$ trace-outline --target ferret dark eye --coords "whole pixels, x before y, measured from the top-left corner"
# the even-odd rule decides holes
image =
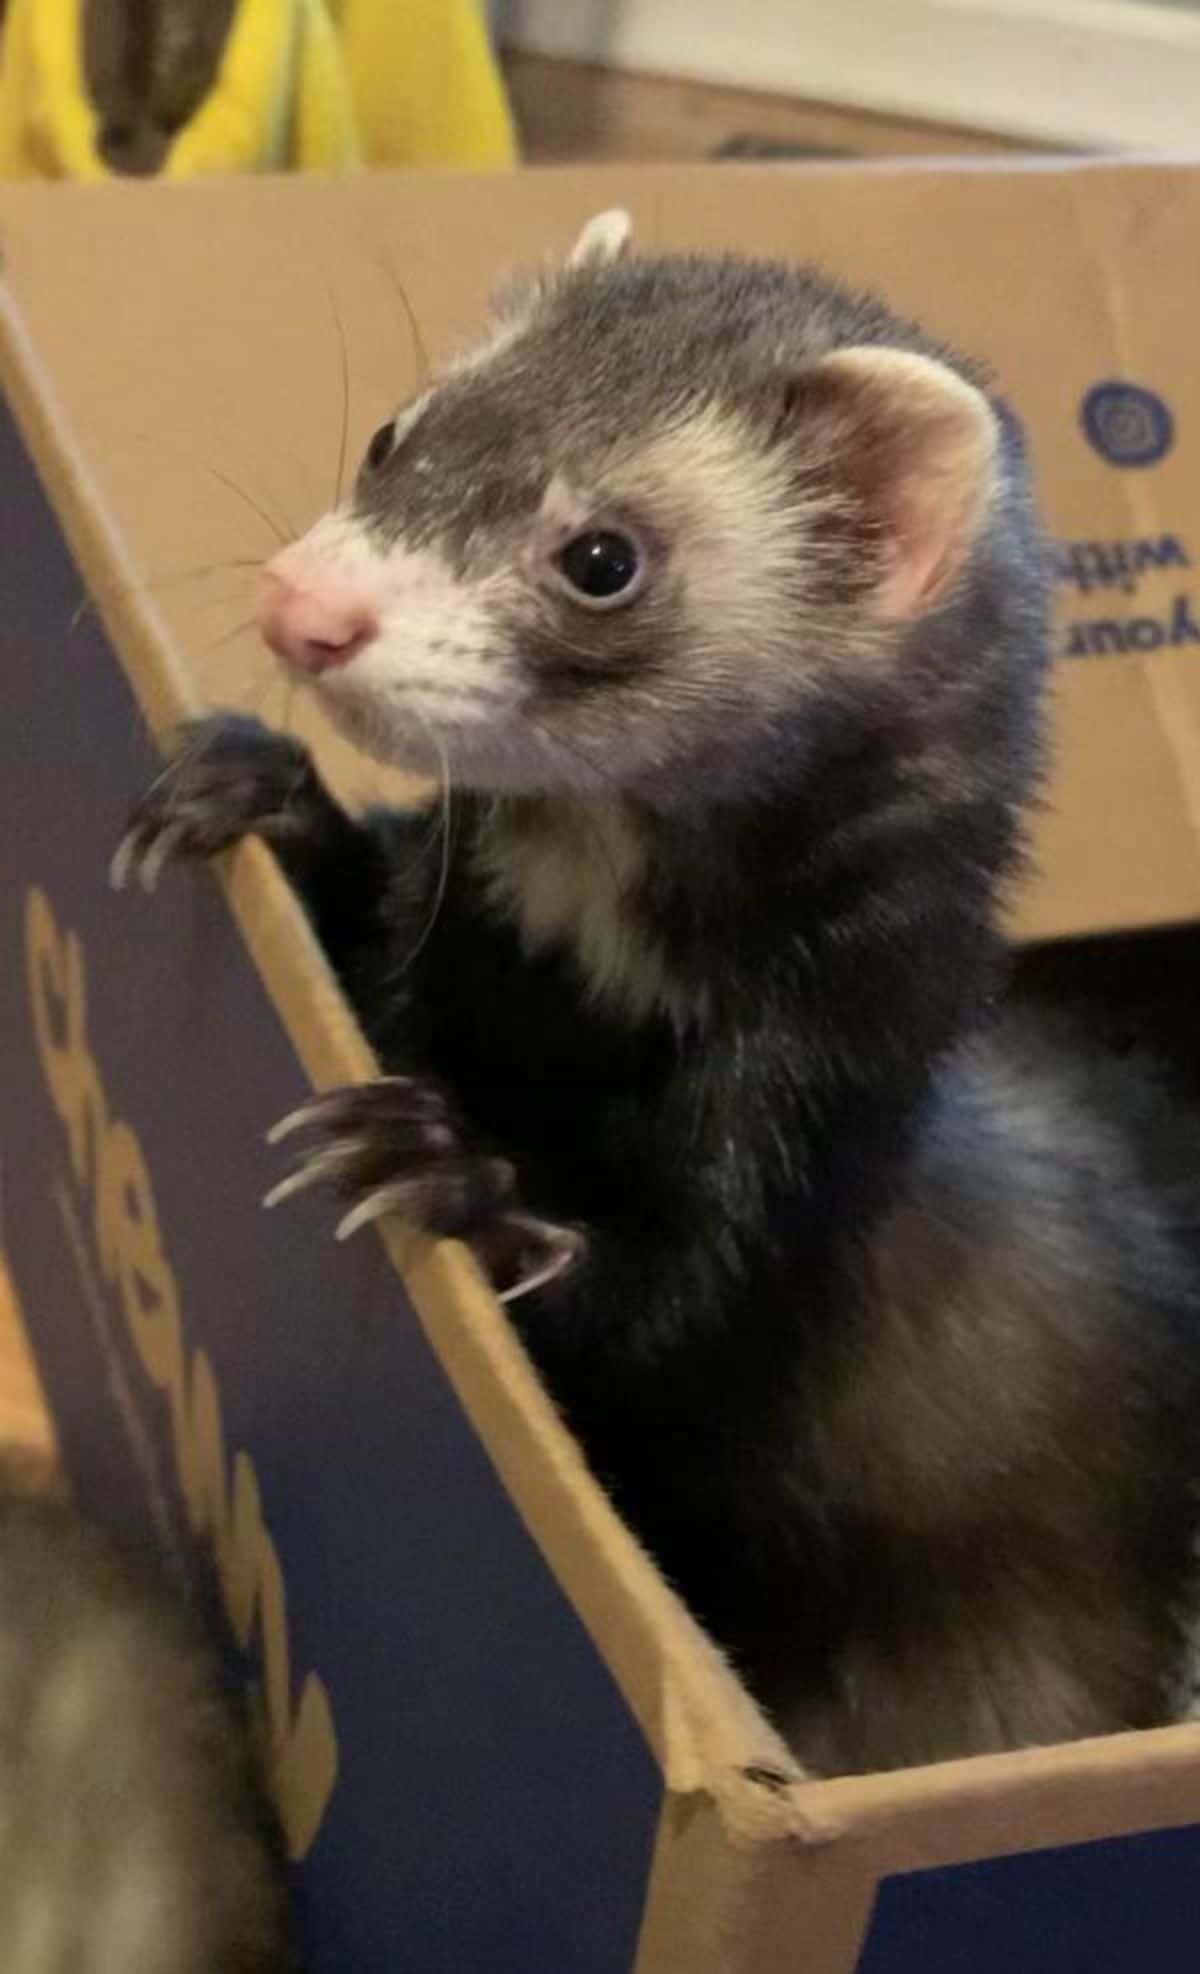
[[[627,536],[614,530],[598,529],[584,531],[567,542],[557,555],[557,568],[579,601],[593,607],[605,607],[627,599],[638,583],[642,565],[639,547]]]
[[[373,470],[380,468],[390,455],[394,444],[394,422],[388,422],[380,427],[371,438],[366,451],[366,465]]]

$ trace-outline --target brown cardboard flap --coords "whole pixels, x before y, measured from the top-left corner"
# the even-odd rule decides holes
[[[820,1793],[823,1816],[838,1840],[802,1855],[784,1842],[766,1851],[739,1940],[746,1974],[794,1974],[798,1940],[821,1974],[852,1974],[881,1878],[896,1874],[1068,1844],[1086,1843],[1131,1831],[1167,1829],[1195,1820],[1200,1766],[1200,1727],[1189,1726],[947,1764],[894,1777],[851,1778],[808,1787]]]
[[[1017,931],[1027,937],[1168,922],[1200,912],[1200,590],[1193,587],[1200,535],[1192,520],[1200,456],[1200,393],[1191,326],[1200,316],[1200,172],[1184,165],[1041,162],[1011,164],[681,167],[540,172],[486,181],[445,174],[64,189],[41,185],[0,189],[0,224],[9,278],[81,439],[88,466],[202,698],[256,705],[304,731],[342,794],[411,793],[411,785],[365,766],[271,671],[247,626],[254,561],[329,503],[380,418],[419,383],[427,358],[476,330],[498,271],[563,251],[586,214],[615,200],[630,205],[643,247],[735,248],[819,260],[990,361],[1030,435],[1045,510],[1067,571],[1057,588],[1061,668],[1052,803],[1037,831],[1037,875],[1018,902]],[[1174,433],[1169,451],[1151,468],[1114,465],[1085,437],[1080,411],[1091,389],[1108,379],[1144,386],[1165,405]],[[271,351],[271,389],[264,390],[263,351]]]
[[[1200,835],[1184,793],[1179,745],[1182,729],[1169,716],[1168,702],[1179,686],[1173,659],[1166,661],[1167,676],[1157,688],[1149,660],[1099,657],[1084,666],[1060,665],[1054,683],[1057,741],[1051,785],[1035,831],[1035,872],[1017,901],[1015,932],[1025,940],[1169,924],[1200,916]]]

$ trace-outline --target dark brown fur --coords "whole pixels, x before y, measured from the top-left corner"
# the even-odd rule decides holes
[[[253,1760],[248,1725],[221,1683],[212,1654],[181,1606],[154,1577],[134,1568],[21,1461],[0,1459],[0,1961],[7,1974],[288,1974],[292,1968],[280,1848]]]
[[[229,716],[200,725],[136,815],[127,853],[210,854],[254,828],[276,843],[392,1080],[323,1099],[310,1116],[317,1157],[351,1203],[379,1199],[495,1256],[536,1217],[581,1232],[580,1265],[513,1307],[523,1338],[616,1503],[814,1767],[879,1768],[1165,1721],[1181,1704],[1200,1465],[1200,1133],[1144,1064],[1115,1061],[1083,1030],[998,1006],[1007,961],[999,928],[1040,777],[1047,574],[1018,434],[1003,413],[987,506],[955,581],[913,620],[883,625],[871,613],[899,457],[824,363],[841,349],[910,350],[977,377],[912,326],[811,273],[739,261],[655,259],[571,270],[518,301],[509,339],[439,388],[356,488],[354,568],[385,596],[388,567],[442,572],[436,636],[399,609],[362,660],[320,682],[334,711],[365,681],[353,710],[366,742],[403,760],[436,720],[455,782],[446,846],[424,818],[343,815],[295,745]],[[520,570],[562,478],[661,543],[653,580],[621,621],[514,578],[481,638],[472,583]],[[609,927],[671,991],[619,1003],[584,939],[610,893]],[[694,601],[717,562],[686,555],[696,531],[740,525],[762,485],[783,487],[780,512],[758,510],[706,614]],[[558,886],[554,857],[580,875],[572,915],[539,946],[520,914]],[[711,419],[744,448],[733,469],[685,442]],[[762,534],[779,523],[786,550],[745,593]],[[434,681],[418,721],[404,716],[417,655]],[[454,578],[475,610],[456,648]],[[674,477],[646,473],[666,431]],[[323,581],[318,540],[303,580]]]

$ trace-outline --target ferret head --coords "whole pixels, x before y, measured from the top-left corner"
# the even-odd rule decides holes
[[[775,264],[679,257],[629,258],[627,216],[604,213],[586,227],[565,266],[517,286],[499,306],[490,337],[374,434],[349,501],[274,559],[265,573],[259,618],[266,642],[313,689],[348,736],[377,757],[425,774],[445,765],[457,784],[484,790],[614,792],[664,800],[682,766],[717,781],[743,757],[742,736],[802,722],[806,706],[901,663],[915,625],[950,604],[968,572],[997,483],[997,425],[985,396],[914,329],[813,275]]]

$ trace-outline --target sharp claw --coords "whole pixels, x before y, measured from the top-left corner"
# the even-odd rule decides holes
[[[574,1260],[573,1250],[563,1250],[530,1276],[522,1279],[508,1288],[497,1292],[497,1299],[503,1305],[509,1305],[555,1280],[564,1273]]]
[[[552,1250],[543,1266],[497,1294],[497,1298],[503,1305],[508,1305],[557,1279],[573,1265],[582,1250],[578,1238],[563,1230],[555,1230],[559,1246]],[[537,1228],[538,1233],[545,1234],[546,1228]],[[529,1222],[531,1230],[537,1223]]]
[[[120,891],[126,888],[136,865],[138,844],[138,835],[136,829],[130,829],[121,840],[111,861],[109,869],[109,881],[113,891]]]
[[[152,894],[165,866],[182,840],[183,832],[177,827],[167,827],[150,845],[140,860],[138,872],[143,890],[147,895]]]
[[[301,1129],[328,1127],[345,1111],[347,1124],[352,1126],[356,1123],[355,1110],[360,1096],[368,1112],[372,1093],[396,1085],[406,1084],[411,1080],[404,1077],[385,1077],[360,1085],[353,1085],[317,1094],[273,1125],[266,1135],[266,1143],[274,1145]]]
[[[315,1123],[330,1100],[326,1097],[317,1097],[308,1101],[276,1122],[266,1133],[266,1144],[274,1145],[311,1123]]]
[[[322,1175],[320,1163],[316,1161],[301,1167],[278,1182],[262,1198],[262,1209],[270,1210],[300,1191],[317,1182]]]
[[[262,1204],[267,1210],[311,1185],[327,1180],[334,1180],[361,1155],[361,1147],[355,1140],[346,1140],[311,1150],[297,1169],[276,1184],[264,1197]]]
[[[339,1242],[345,1242],[365,1226],[391,1213],[401,1211],[400,1201],[395,1197],[398,1189],[389,1187],[378,1190],[360,1201],[344,1215],[335,1228],[335,1239]]]

